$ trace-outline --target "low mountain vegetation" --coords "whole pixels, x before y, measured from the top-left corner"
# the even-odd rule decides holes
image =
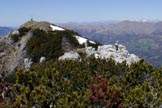
[[[156,68],[134,55],[129,53],[126,49],[126,47],[120,44],[100,46],[94,42],[80,36],[76,33],[72,31],[64,29],[55,25],[52,25],[53,29],[50,28],[51,24],[46,22],[41,22],[29,21],[16,32],[10,35],[15,43],[10,43],[9,38],[4,38],[1,49],[0,58],[2,62],[0,67],[2,72],[0,74],[0,108],[159,108],[162,104],[162,68]],[[7,70],[3,70],[3,67],[12,69],[11,73]],[[61,57],[67,59],[58,59]],[[7,51],[5,47],[9,47]]]
[[[10,35],[11,39],[11,41],[12,39],[14,43],[19,41],[22,37],[22,36],[26,35],[26,32],[27,34],[30,30],[31,29],[24,27],[19,28],[17,31],[14,31],[18,33],[12,34]]]
[[[73,36],[75,33],[71,31],[55,31],[47,32],[39,29],[35,29],[34,31],[33,29],[33,35],[27,43],[27,54],[34,62],[38,62],[41,57],[43,56],[47,58],[48,60],[53,59],[55,59],[62,55],[63,55],[64,52],[63,47],[65,46],[62,46],[62,41],[63,37],[66,37],[69,41],[70,44],[76,48],[79,47],[81,47],[75,37]]]
[[[142,59],[140,62],[133,64],[129,66],[124,62],[120,64],[116,64],[113,60],[102,60],[91,57],[78,62],[79,61],[55,61],[51,60],[41,64],[36,64],[28,71],[20,69],[17,69],[16,74],[16,83],[8,84],[10,90],[5,93],[5,99],[0,98],[6,103],[5,106],[11,106],[15,108],[20,107],[26,108],[30,107],[43,108],[88,108],[86,107],[93,108],[131,108],[158,108],[162,103],[162,70],[156,68],[146,63]]]
[[[39,60],[41,56],[48,57],[48,59],[52,58],[56,58],[60,56],[63,52],[61,47],[61,43],[62,37],[61,32],[57,32],[53,33],[52,32],[48,33],[44,31],[38,29],[33,31],[33,35],[27,43],[27,55],[31,58],[32,58],[33,62],[34,60],[35,62]]]

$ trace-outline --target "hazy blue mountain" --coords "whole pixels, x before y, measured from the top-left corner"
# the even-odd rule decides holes
[[[108,22],[82,23],[73,23],[59,24],[65,27],[69,28],[81,34],[81,35],[99,42],[103,44],[106,44],[113,43],[118,40],[121,43],[128,47],[129,51],[138,55],[145,59],[149,62],[157,66],[162,66],[162,22],[155,22],[137,21],[124,21],[120,22],[111,22],[113,23]]]
[[[5,36],[6,35],[13,30],[11,27],[0,27],[0,36]]]

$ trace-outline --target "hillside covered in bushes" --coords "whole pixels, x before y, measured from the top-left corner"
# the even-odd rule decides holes
[[[8,78],[1,82],[1,89],[5,89],[2,87],[7,87],[7,89],[4,93],[4,98],[1,97],[1,104],[4,108],[6,107],[21,108],[81,108],[142,108],[158,108],[162,103],[162,69],[157,69],[150,65],[146,63],[142,60],[137,63],[133,64],[129,66],[125,63],[117,64],[112,60],[102,60],[91,57],[78,62],[76,61],[54,61],[52,60],[45,63],[33,65],[31,69],[27,71],[21,69],[17,69],[16,73],[12,75]]]
[[[162,106],[162,68],[156,68],[146,62],[137,56],[128,52],[125,46],[117,43],[114,45],[100,45],[92,41],[82,37],[77,33],[47,22],[43,22],[29,21],[23,25],[17,30],[13,32],[7,37],[0,40],[0,79],[0,108],[158,108]]]

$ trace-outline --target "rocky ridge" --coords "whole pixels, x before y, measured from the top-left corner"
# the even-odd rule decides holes
[[[86,53],[86,57],[90,57],[93,56],[97,59],[112,59],[117,63],[121,63],[125,61],[128,65],[132,65],[130,64],[135,63],[141,60],[140,59],[140,58],[134,54],[130,54],[127,50],[126,47],[120,44],[118,45],[118,49],[116,49],[116,45],[111,45],[111,44],[109,45],[104,45],[98,46],[98,48],[96,49],[90,46],[88,47],[86,47],[82,49],[78,49],[78,52]],[[76,52],[70,52],[72,51],[65,53],[64,55],[59,58],[59,60],[80,60],[80,57],[78,53]]]
[[[8,37],[4,37],[0,39],[0,68],[1,72],[0,73],[9,73],[14,71],[17,67],[26,68],[30,68],[33,62],[31,58],[27,55],[27,43],[33,36],[33,31],[38,29],[47,32],[55,32],[63,32],[62,37],[62,43],[60,43],[64,53],[63,55],[60,55],[59,60],[81,60],[79,53],[80,53],[79,50],[83,52],[88,56],[86,57],[94,56],[95,58],[106,59],[112,58],[113,59],[118,63],[122,63],[122,62],[126,61],[126,63],[130,65],[132,63],[138,62],[140,60],[137,56],[133,54],[129,54],[127,50],[126,51],[126,47],[120,44],[116,45],[101,45],[96,49],[91,46],[88,46],[87,42],[88,43],[92,44],[96,44],[95,42],[85,38],[76,33],[75,32],[72,39],[77,40],[77,44],[79,44],[79,46],[86,46],[84,47],[77,47],[73,45],[67,36],[66,31],[69,31],[66,29],[58,26],[47,22],[39,22],[31,20],[19,27],[22,28],[27,28],[24,30],[28,30],[22,35],[24,36],[19,37],[20,39],[15,42],[11,39],[12,34],[13,35],[18,35],[22,34],[20,30],[20,29],[13,31]],[[43,56],[42,54],[39,61],[41,62],[41,63],[45,61],[47,57]]]
[[[63,52],[69,52],[67,51],[75,50],[76,48],[69,40],[66,36],[67,35],[66,33],[67,29],[62,28],[58,26],[48,22],[39,22],[31,20],[20,26],[20,28],[11,32],[8,36],[0,38],[0,68],[1,72],[0,73],[9,73],[13,71],[18,67],[24,68],[25,67],[30,67],[32,63],[32,61],[27,54],[27,46],[26,46],[28,41],[33,37],[33,31],[38,29],[47,32],[45,33],[56,32],[66,32],[61,34],[63,35],[61,46],[62,45]],[[15,42],[12,38],[12,36],[19,36],[18,39],[17,38]],[[88,40],[86,38],[86,41],[82,41],[82,45],[83,44]],[[21,29],[26,32],[22,33],[21,32],[23,31],[19,30]],[[80,38],[77,40],[80,41]],[[75,38],[75,34],[73,37]],[[69,32],[71,32],[70,30]],[[21,33],[21,37],[20,35]],[[79,45],[79,42],[78,43]],[[43,58],[43,55],[42,56]]]

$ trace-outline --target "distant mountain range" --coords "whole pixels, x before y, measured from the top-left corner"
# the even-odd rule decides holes
[[[149,62],[157,66],[161,66],[162,64],[162,22],[154,22],[136,21],[123,21],[119,22],[115,22],[111,23],[109,22],[105,22],[85,23],[72,23],[60,24],[60,25],[73,30],[90,39],[92,39],[99,42],[99,43],[106,44],[113,43],[116,41],[118,41],[126,46],[127,46],[129,51],[138,55],[145,59]]]
[[[13,28],[9,27],[0,27],[0,36],[4,36],[8,34],[9,32],[13,31]]]

